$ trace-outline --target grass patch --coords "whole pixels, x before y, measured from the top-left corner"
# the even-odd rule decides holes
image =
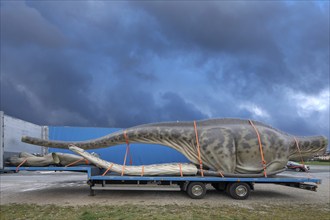
[[[10,204],[0,206],[0,220],[39,219],[45,220],[50,219],[74,219],[78,220],[111,219],[133,219],[140,220],[153,219],[157,220],[178,219],[261,219],[328,219],[330,211],[329,204],[315,205],[306,204],[286,206],[282,205],[256,205],[245,208],[237,206],[225,206],[215,207],[190,205],[190,206],[167,205],[163,206],[151,205],[150,206],[136,205],[104,206],[99,205],[77,206],[67,206],[45,205],[41,206],[28,204]]]
[[[307,165],[321,165],[330,166],[330,161],[308,161],[304,163]]]

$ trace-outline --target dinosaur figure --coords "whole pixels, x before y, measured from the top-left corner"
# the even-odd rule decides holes
[[[324,152],[328,145],[328,140],[323,136],[299,137],[294,137],[277,129],[271,127],[260,122],[240,119],[209,119],[196,122],[196,129],[194,127],[194,122],[168,122],[147,124],[133,127],[120,131],[92,140],[75,142],[54,141],[24,136],[22,137],[22,141],[28,143],[47,147],[60,148],[67,148],[70,144],[83,149],[91,149],[109,147],[125,143],[127,139],[132,143],[161,144],[175,149],[183,154],[194,164],[198,165],[202,161],[205,171],[214,172],[222,172],[232,176],[248,175],[263,176],[264,168],[267,173],[275,174],[281,172],[286,165],[287,161],[293,158],[306,157],[310,157],[316,154]],[[264,161],[261,160],[260,144],[257,136],[260,135],[260,141],[263,149]],[[301,154],[299,154],[295,138],[296,138]],[[199,140],[200,148],[196,147]],[[199,136],[196,139],[196,130]]]

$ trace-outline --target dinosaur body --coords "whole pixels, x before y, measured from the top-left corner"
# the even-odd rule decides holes
[[[200,145],[200,155],[204,168],[231,174],[262,174],[263,170],[260,148],[256,132],[248,120],[234,119],[210,119],[197,122],[198,137]],[[198,147],[197,149],[195,131],[193,122],[167,122],[159,123],[149,124],[128,128],[125,132],[130,143],[136,143],[159,144],[167,146],[177,150],[187,157],[194,164],[199,164]],[[281,172],[290,158],[297,157],[298,153],[294,137],[262,123],[254,121],[252,121],[260,135],[264,156],[266,163],[266,171],[272,173]],[[28,137],[23,137],[22,141],[32,144],[49,147],[60,148],[68,148],[68,144],[73,144],[78,147],[84,149],[92,149],[118,145],[126,142],[124,131],[119,131],[93,140],[77,142],[73,142],[51,141]],[[313,137],[296,137],[300,147],[301,152],[303,156],[310,156],[319,152],[324,152],[327,146],[328,142],[326,138],[322,136],[317,136]]]

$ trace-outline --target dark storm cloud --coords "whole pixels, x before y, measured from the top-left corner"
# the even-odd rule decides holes
[[[87,1],[79,2],[30,1],[26,2],[1,2],[1,109],[8,114],[42,124],[124,127],[157,121],[190,120],[212,117],[241,117],[258,119],[286,131],[299,135],[319,133],[327,135],[329,131],[329,73],[329,3],[269,1],[265,2],[217,1],[198,2],[174,1],[101,2]]]
[[[14,5],[6,5],[1,8],[1,39],[2,43],[1,58],[1,92],[2,96],[1,109],[16,116],[39,123],[45,123],[51,114],[65,106],[65,111],[61,110],[64,119],[66,114],[70,114],[74,111],[77,115],[75,120],[65,119],[73,123],[82,124],[86,124],[85,117],[91,114],[91,110],[87,96],[88,83],[92,77],[88,75],[81,74],[81,70],[76,68],[77,60],[67,55],[65,51],[59,51],[54,49],[54,47],[61,48],[64,44],[64,36],[58,29],[43,18],[37,10],[27,7],[21,2],[15,2]],[[67,123],[60,119],[48,120],[54,123]],[[80,121],[74,121],[82,117]]]
[[[58,56],[60,54],[52,55],[50,51],[34,51],[33,55],[29,54],[23,54],[18,51],[11,50],[12,54],[6,53],[4,60],[11,59],[11,56],[15,57],[16,65],[7,65],[6,61],[2,67],[2,71],[11,73],[2,75],[2,94],[5,99],[1,101],[5,111],[11,111],[15,105],[7,106],[9,98],[10,102],[17,105],[16,107],[22,111],[30,111],[32,116],[36,112],[40,112],[29,120],[34,120],[37,118],[39,122],[44,121],[40,117],[48,118],[47,115],[62,108],[61,106],[65,106],[65,110],[69,112],[74,112],[83,118],[89,115],[93,112],[88,95],[89,83],[93,76],[81,74],[79,70],[75,69],[71,63],[70,58],[62,54]],[[18,100],[23,97],[9,94],[19,92],[24,96],[24,101],[29,103],[30,108],[21,108],[26,105]],[[80,124],[84,124],[85,119],[79,122],[69,121]],[[60,119],[59,123],[64,123]],[[23,106],[18,108],[19,104]],[[23,113],[28,114],[28,112]]]
[[[176,94],[171,92],[167,92],[161,96],[165,103],[161,110],[162,110],[161,117],[163,119],[167,121],[172,120],[182,120],[186,121],[199,120],[204,119],[207,115],[203,114],[198,110],[196,108],[193,104],[189,103],[188,103],[181,97]]]
[[[47,47],[57,47],[61,46],[64,42],[64,37],[60,31],[41,16],[39,12],[35,9],[27,8],[23,2],[16,2],[13,4],[3,4],[1,8],[1,39],[3,43],[10,44],[14,46],[21,46],[25,44],[36,44]]]
[[[145,2],[144,8],[156,18],[163,27],[168,38],[174,38],[181,41],[181,44],[187,44],[188,48],[194,45],[203,49],[215,50],[216,52],[229,51],[230,53],[237,52],[249,51],[258,45],[261,51],[264,46],[271,47],[274,43],[269,32],[263,28],[269,19],[274,15],[279,16],[278,8],[282,5],[270,3],[262,4],[261,8],[259,4],[236,2],[211,2],[207,4],[195,1],[197,2],[163,2],[159,3],[153,2]],[[142,6],[139,2],[136,6]],[[267,10],[271,7],[271,11]]]
[[[192,120],[206,118],[206,115],[202,113],[192,104],[183,99],[182,97],[175,93],[171,92],[167,92],[160,94],[156,102],[154,92],[145,87],[151,86],[150,85],[155,82],[149,80],[149,77],[145,78],[145,77],[140,78],[139,74],[136,74],[133,78],[129,76],[124,77],[110,88],[106,90],[106,96],[101,102],[102,104],[98,112],[102,112],[102,117],[104,121],[103,126],[122,127],[128,127],[145,123],[151,123],[157,121]],[[139,85],[135,84],[138,80]]]
[[[173,39],[175,46],[184,47],[187,51],[197,49],[204,53],[208,58],[223,54],[230,58],[229,63],[226,67],[224,81],[232,81],[232,78],[240,79],[242,76],[246,77],[252,87],[269,88],[275,83],[283,84],[312,92],[318,92],[328,85],[327,75],[329,64],[329,54],[328,49],[329,35],[327,27],[329,27],[329,12],[321,13],[319,7],[313,2],[296,3],[290,6],[285,3],[273,2],[245,2],[213,2],[206,4],[199,2],[188,2],[154,3],[146,2],[144,8],[156,18],[163,28],[163,33],[169,39]],[[265,85],[260,87],[258,83]]]

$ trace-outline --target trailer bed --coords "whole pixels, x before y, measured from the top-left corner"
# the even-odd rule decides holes
[[[206,193],[206,185],[211,184],[216,189],[220,191],[226,191],[229,195],[235,199],[247,199],[251,190],[254,190],[254,184],[276,184],[303,189],[314,191],[318,190],[316,185],[321,184],[321,179],[305,177],[297,177],[282,175],[276,175],[268,178],[262,177],[258,178],[218,177],[184,176],[127,176],[123,175],[123,176],[113,173],[107,173],[106,175],[102,175],[105,170],[94,166],[86,165],[84,166],[60,167],[53,166],[45,167],[4,167],[3,171],[60,171],[83,172],[87,173],[87,182],[90,187],[90,195],[95,195],[95,190],[101,189],[105,190],[107,185],[116,184],[142,184],[155,183],[159,185],[170,185],[174,184],[179,185],[182,191],[186,191],[191,198],[198,199],[203,198]],[[97,187],[99,185],[102,187]]]

